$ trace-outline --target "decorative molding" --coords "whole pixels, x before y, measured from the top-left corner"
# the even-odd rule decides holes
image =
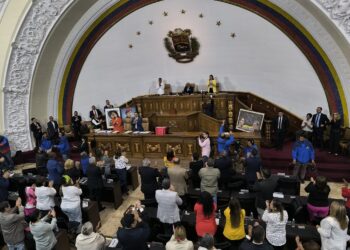
[[[29,97],[32,80],[35,69],[41,49],[51,30],[60,17],[74,0],[33,0],[32,5],[28,11],[12,45],[12,49],[8,65],[6,76],[5,86],[3,90],[4,94],[4,113],[5,133],[8,137],[11,144],[16,150],[28,150],[32,148],[32,145],[29,128]]]
[[[6,6],[8,2],[7,0],[0,0],[0,22],[1,20],[1,19],[4,13]]]
[[[335,24],[345,35],[348,41],[350,41],[350,1],[338,0],[315,0],[321,8],[323,8],[328,15],[328,16]]]

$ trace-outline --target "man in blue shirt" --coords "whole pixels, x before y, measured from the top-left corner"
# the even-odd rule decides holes
[[[228,153],[230,152],[230,147],[234,142],[234,137],[232,133],[230,133],[224,132],[225,121],[225,119],[220,127],[219,132],[219,134],[217,140],[217,146],[218,152],[219,154],[225,151]]]
[[[292,150],[292,155],[294,168],[293,171],[293,176],[298,176],[302,183],[304,182],[306,171],[307,166],[311,163],[311,164],[315,165],[315,154],[313,146],[311,142],[306,139],[304,133],[299,134],[299,140],[294,143]]]

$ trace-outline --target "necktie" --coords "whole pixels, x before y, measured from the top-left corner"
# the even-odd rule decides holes
[[[279,117],[278,128],[278,129],[282,129],[282,117]]]
[[[318,114],[316,118],[316,126],[319,127],[320,126],[319,122],[320,118],[320,114]]]

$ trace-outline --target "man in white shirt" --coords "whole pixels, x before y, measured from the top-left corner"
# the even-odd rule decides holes
[[[157,94],[160,95],[164,95],[164,90],[165,84],[162,79],[163,78],[159,78],[158,80],[158,84],[156,90],[157,88]]]

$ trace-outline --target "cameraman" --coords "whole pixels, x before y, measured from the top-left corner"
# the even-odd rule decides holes
[[[211,148],[209,134],[208,132],[202,132],[198,138],[198,143],[201,148],[201,154],[204,160],[209,158],[210,156]]]

